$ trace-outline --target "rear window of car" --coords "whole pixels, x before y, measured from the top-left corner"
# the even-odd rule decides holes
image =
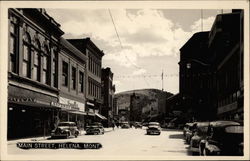
[[[149,123],[149,126],[159,126],[159,123]]]
[[[74,124],[66,123],[59,123],[58,126],[74,126]]]
[[[243,133],[243,126],[230,126],[225,128],[225,132],[230,133]]]

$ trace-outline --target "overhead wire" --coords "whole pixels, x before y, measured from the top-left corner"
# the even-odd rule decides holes
[[[123,49],[124,49],[119,35],[114,21],[112,14],[110,10],[111,9],[108,9],[109,13],[110,16],[115,30],[116,34],[120,44],[122,50]],[[140,67],[132,62],[128,57],[126,54],[124,54],[126,59],[136,68],[138,69],[142,69],[144,68]],[[145,78],[144,76],[144,80],[147,86],[149,87],[149,84]]]

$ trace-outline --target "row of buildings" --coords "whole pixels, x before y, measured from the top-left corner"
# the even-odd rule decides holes
[[[243,10],[232,10],[232,13],[221,14],[217,15],[212,27],[211,31],[195,33],[182,47],[180,50],[179,75],[179,86],[180,88],[179,93],[169,98],[167,103],[171,110],[172,111],[179,111],[184,114],[177,116],[179,119],[188,121],[201,120],[228,119],[226,120],[243,120],[243,111],[244,85],[243,56],[244,58],[243,49],[244,45],[243,22]]]
[[[104,54],[93,42],[90,38],[76,39],[65,39],[61,36],[65,33],[60,29],[60,25],[51,17],[46,13],[45,9],[8,9],[9,29],[9,44],[8,87],[8,139],[14,138],[31,136],[48,135],[52,129],[56,126],[59,121],[71,121],[76,122],[79,128],[84,128],[85,125],[94,121],[102,121],[107,127],[112,118],[115,110],[113,102],[115,87],[113,84],[113,74],[110,68],[102,68],[102,58]]]

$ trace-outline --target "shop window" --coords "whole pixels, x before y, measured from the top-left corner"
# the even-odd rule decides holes
[[[76,68],[74,67],[72,67],[72,71],[71,82],[72,83],[71,87],[74,91],[76,88]]]
[[[63,67],[62,71],[63,69],[62,74],[62,85],[64,86],[68,86],[68,63],[67,63],[63,61]]]
[[[84,76],[83,72],[79,71],[79,90],[82,94],[84,91]]]
[[[17,73],[17,53],[18,49],[17,51],[18,34],[18,29],[16,24],[12,23],[10,25],[10,45],[9,43],[10,49],[10,71],[14,73]]]
[[[31,41],[30,37],[28,33],[26,33],[24,37],[23,46],[23,56],[22,69],[22,73],[24,77],[26,77],[30,78],[31,76]]]

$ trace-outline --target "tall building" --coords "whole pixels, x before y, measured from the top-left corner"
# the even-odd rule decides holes
[[[103,68],[101,73],[102,73],[102,92],[103,104],[101,108],[101,114],[108,118],[108,124],[109,124],[113,121],[114,113],[113,113],[114,111],[113,106],[114,100],[115,86],[113,84],[113,75],[114,75],[109,67],[105,68]]]
[[[60,41],[61,45],[61,49],[59,57],[58,69],[59,83],[58,85],[59,89],[59,99],[57,105],[59,107],[63,110],[57,115],[61,121],[72,121],[78,123],[79,128],[83,128],[84,124],[84,115],[86,115],[85,109],[86,99],[86,70],[87,56],[85,55],[77,49],[70,43],[68,41],[61,37]]]
[[[180,64],[180,93],[184,107],[189,114],[189,117],[199,120],[228,119],[231,120],[243,120],[244,85],[243,80],[243,45],[243,10],[232,10],[232,13],[221,14],[217,15],[213,25],[211,31],[207,32],[202,32],[194,34],[180,50],[181,52],[179,66]]]
[[[90,38],[85,38],[83,39],[68,39],[69,42],[84,54],[87,56],[88,60],[86,66],[86,81],[87,85],[86,90],[86,111],[89,118],[88,122],[89,121],[94,121],[95,118],[92,117],[96,116],[102,119],[106,119],[100,115],[100,111],[102,103],[101,92],[101,87],[102,89],[101,82],[101,74],[102,58],[104,54],[91,40]],[[91,114],[95,113],[94,114],[94,115]]]
[[[54,127],[53,122],[54,124],[55,115],[60,108],[54,106],[52,102],[58,102],[58,72],[57,68],[58,60],[58,55],[60,48],[60,37],[65,33],[60,29],[60,25],[42,9],[8,9],[9,29],[9,47],[8,86],[8,139],[32,136],[45,135],[49,134],[51,129]]]
[[[215,118],[215,110],[212,105],[213,85],[213,79],[214,75],[211,69],[210,55],[208,52],[208,38],[209,32],[200,32],[194,34],[182,47],[180,50],[180,60],[179,64],[180,68],[180,93],[182,100],[184,103],[184,111],[187,111],[189,113],[189,117],[193,120],[207,120]]]
[[[217,15],[211,30],[209,34],[209,51],[212,56],[213,68],[216,72],[216,76],[217,80],[215,91],[216,99],[214,99],[214,103],[217,107],[217,117],[220,119],[228,119],[243,120],[243,100],[244,96],[243,69],[243,49],[244,45],[243,36],[243,10],[233,10],[232,13],[222,14]]]

